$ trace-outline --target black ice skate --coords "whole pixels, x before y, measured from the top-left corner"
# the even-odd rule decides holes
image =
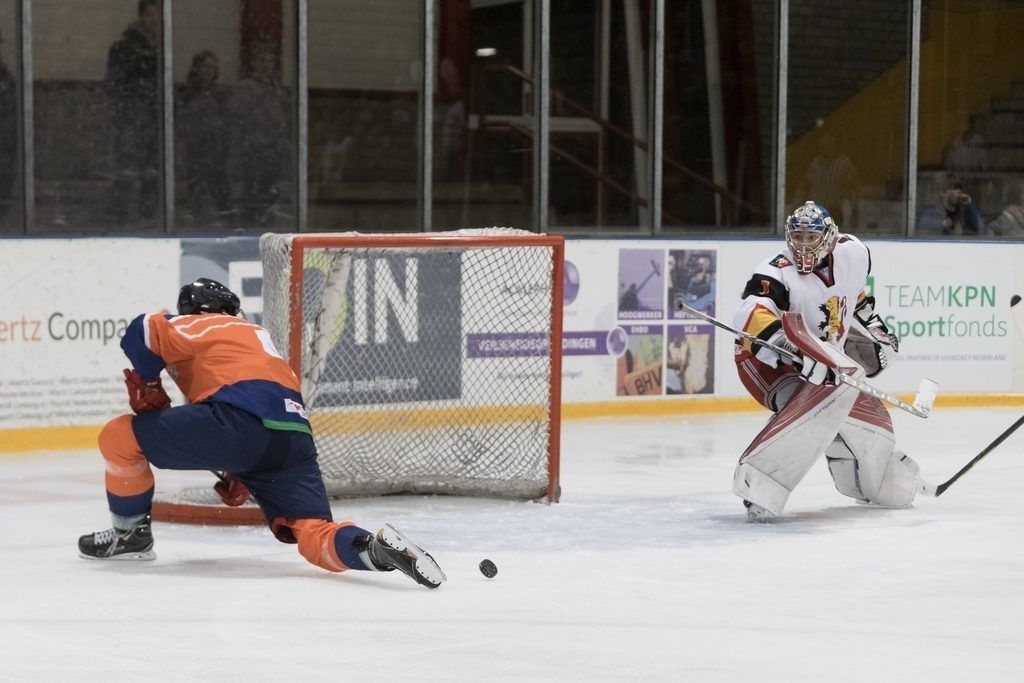
[[[154,544],[151,527],[151,518],[147,515],[142,521],[131,529],[125,530],[113,528],[81,536],[78,543],[80,557],[87,559],[116,560],[154,560],[156,556],[152,549]]]
[[[398,570],[410,577],[418,583],[431,589],[437,588],[446,580],[446,576],[431,555],[409,540],[406,536],[389,524],[385,525],[370,539],[367,548],[367,554],[378,570],[385,571]]]

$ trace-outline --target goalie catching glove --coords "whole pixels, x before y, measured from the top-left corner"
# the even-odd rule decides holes
[[[855,311],[853,323],[843,351],[864,368],[867,377],[874,377],[888,366],[890,354],[899,353],[899,338],[889,330],[879,315],[874,312],[875,298],[869,295],[862,300]]]
[[[137,415],[154,410],[164,409],[170,406],[171,400],[163,388],[159,377],[149,382],[144,381],[137,371],[124,369],[125,384],[128,394],[130,407]]]

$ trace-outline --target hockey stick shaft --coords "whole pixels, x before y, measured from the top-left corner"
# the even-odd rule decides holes
[[[687,305],[681,299],[677,299],[676,304],[678,310],[685,312],[694,317],[705,321],[746,340],[751,342],[755,346],[760,346],[769,349],[785,359],[792,361],[797,361],[800,357],[798,355],[789,350],[760,339],[744,331],[736,329],[717,319]]]
[[[915,405],[909,404],[867,383],[848,376],[836,370],[835,375],[837,382],[849,385],[859,391],[884,401],[918,417],[927,418],[930,412],[931,402],[934,398],[934,389],[929,389],[932,394],[928,400],[915,401]],[[700,311],[689,306],[681,299],[677,299],[676,303],[677,309],[687,313],[692,316],[710,323],[739,337],[749,341],[754,345],[759,345],[769,349],[786,359],[799,362],[800,356],[785,348],[769,343],[741,330],[736,329]],[[919,397],[925,393],[925,382],[918,393]]]
[[[937,497],[944,493],[947,489],[981,460],[997,447],[1024,424],[1024,414],[1021,417],[1002,433],[948,480],[936,486],[932,486],[925,483],[921,486],[924,493]]]
[[[978,462],[998,446],[1024,423],[1024,415],[1002,433],[948,480],[936,486],[922,483],[921,490],[928,495],[939,496]],[[1024,337],[1024,305],[1022,305],[1022,298],[1018,295],[1014,295],[1011,299],[1011,316],[1022,337]]]

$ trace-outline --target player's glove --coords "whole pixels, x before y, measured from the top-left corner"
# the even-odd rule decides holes
[[[884,322],[878,314],[873,314],[866,319],[861,321],[871,334],[874,341],[884,346],[891,348],[893,352],[899,352],[899,340],[897,336],[888,329]]]
[[[812,384],[819,385],[834,382],[834,375],[830,367],[807,356],[802,356],[800,359],[799,373],[805,380]]]
[[[162,387],[162,383],[159,377],[150,382],[145,382],[136,370],[124,369],[125,384],[127,389],[130,407],[137,415],[154,410],[159,410],[169,407],[171,403],[170,399]]]
[[[874,341],[890,348],[895,352],[899,352],[899,338],[889,330],[880,316],[874,310],[875,298],[870,296],[864,299],[855,311],[855,315],[857,319],[871,335]]]
[[[226,505],[234,507],[244,504],[250,497],[250,493],[246,486],[238,479],[229,473],[223,472],[215,472],[219,481],[214,484],[214,489]]]

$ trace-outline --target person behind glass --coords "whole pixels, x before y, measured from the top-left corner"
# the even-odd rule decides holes
[[[277,74],[277,66],[274,48],[271,44],[261,44],[254,48],[250,75],[237,83],[233,100],[233,116],[240,140],[243,163],[242,218],[244,227],[268,226],[272,222],[274,209],[279,197],[279,182],[284,149],[283,144],[288,138],[288,120],[286,114],[286,96]]]
[[[923,235],[981,235],[984,223],[979,209],[973,202],[971,196],[964,192],[962,184],[951,174],[936,179],[932,201],[917,215],[917,233]]]
[[[1012,203],[1003,210],[1000,215],[987,226],[987,233],[990,235],[1010,237],[1024,237],[1024,180],[1018,180],[1013,183]]]
[[[229,114],[226,94],[219,84],[219,62],[215,53],[206,49],[193,57],[185,88],[180,101],[178,116],[184,149],[184,166],[188,190],[188,202],[193,226],[220,225],[229,217],[231,209],[230,187],[226,169],[229,146]]]
[[[145,219],[154,219],[157,203],[159,178],[158,161],[159,144],[158,125],[157,49],[160,20],[160,10],[157,0],[139,0],[137,7],[138,17],[109,49],[106,68],[105,89],[112,109],[114,178],[112,217],[118,223],[127,222],[134,183],[139,182],[138,215]]]
[[[17,122],[17,88],[12,74],[0,57],[0,222],[2,222],[12,207],[17,175],[17,153],[18,145]]]

